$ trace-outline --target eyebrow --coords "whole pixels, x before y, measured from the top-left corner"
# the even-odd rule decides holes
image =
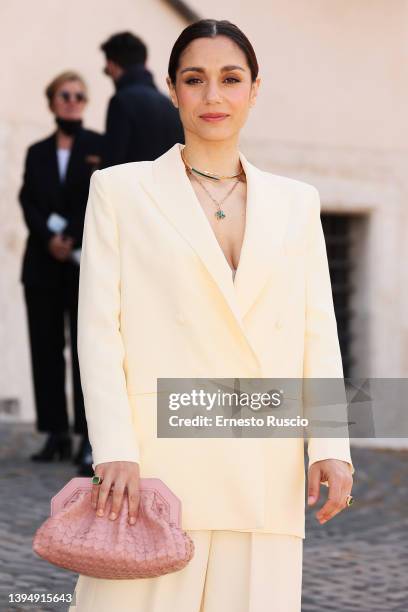
[[[205,72],[204,68],[200,67],[191,66],[181,70],[180,74],[190,71],[196,72],[203,73]],[[237,65],[228,65],[221,68],[221,72],[226,72],[234,70],[238,70],[245,71],[241,66]]]

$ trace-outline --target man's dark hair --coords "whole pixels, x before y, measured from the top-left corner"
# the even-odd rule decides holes
[[[145,64],[147,57],[147,50],[146,46],[141,39],[130,32],[126,31],[112,35],[109,39],[102,44],[100,48],[104,53],[107,59],[112,61],[119,65],[122,68],[126,68],[132,65],[139,64]]]

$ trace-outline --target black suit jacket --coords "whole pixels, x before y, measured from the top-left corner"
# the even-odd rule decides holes
[[[178,142],[184,144],[184,134],[178,111],[167,97],[156,88],[152,75],[143,65],[136,65],[127,69],[121,78],[115,84],[116,92],[109,102],[106,125],[105,150],[102,166],[106,167],[127,162],[154,160],[165,152]]]
[[[91,174],[99,164],[103,145],[103,136],[93,131],[81,128],[74,140],[64,183],[60,183],[56,147],[56,133],[45,139],[30,146],[26,156],[23,184],[19,194],[19,199],[29,233],[27,239],[20,280],[24,284],[33,286],[56,287],[62,280],[64,270],[68,267],[78,267],[76,263],[58,261],[49,253],[48,242],[54,234],[47,227],[48,216],[54,211],[67,218],[68,224],[63,233],[75,239],[73,249],[81,247],[84,221]]]

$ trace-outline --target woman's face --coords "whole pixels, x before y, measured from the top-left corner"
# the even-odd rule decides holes
[[[259,76],[253,84],[250,70],[244,52],[228,37],[220,35],[214,38],[200,38],[191,42],[180,57],[175,86],[166,78],[173,103],[179,110],[181,120],[186,134],[191,133],[205,140],[216,141],[228,140],[237,136],[246,121],[250,107],[255,103],[260,81]]]
[[[62,119],[68,119],[76,120],[81,119],[86,105],[86,93],[84,87],[80,81],[73,80],[63,82],[57,89],[54,94],[50,107],[55,116],[59,117]]]

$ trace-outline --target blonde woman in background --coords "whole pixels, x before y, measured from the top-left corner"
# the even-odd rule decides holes
[[[88,475],[92,469],[92,458],[88,437],[77,355],[77,313],[80,253],[85,212],[91,175],[98,164],[102,149],[102,135],[83,127],[83,116],[88,98],[87,86],[82,76],[76,72],[68,71],[55,77],[46,88],[47,103],[56,123],[56,130],[48,137],[31,145],[26,155],[23,185],[20,192],[20,201],[28,231],[21,276],[24,292],[28,323],[35,401],[37,430],[47,434],[44,446],[30,458],[35,461],[48,461],[69,459],[72,454],[72,440],[69,426],[65,390],[65,365],[64,352],[65,344],[64,317],[69,317],[74,399],[74,417],[73,432],[81,435],[81,442],[75,460],[80,465],[79,474]]]

